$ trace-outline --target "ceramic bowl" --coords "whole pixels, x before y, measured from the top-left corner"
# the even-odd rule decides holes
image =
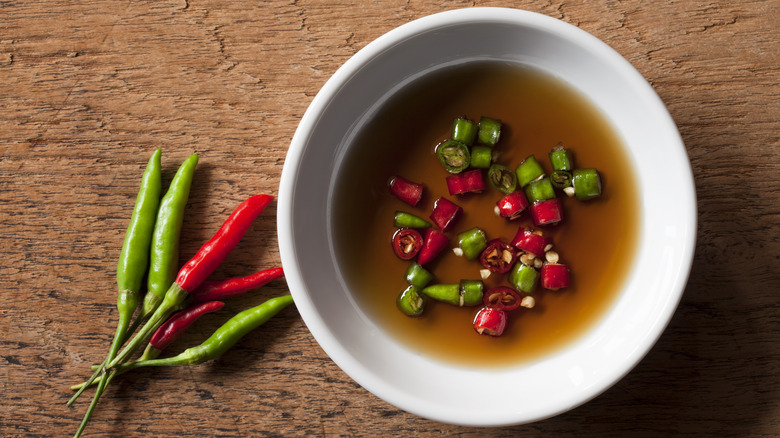
[[[278,206],[278,229],[281,255],[287,281],[303,320],[321,347],[344,372],[373,394],[410,413],[446,423],[479,426],[511,425],[537,421],[569,410],[599,395],[629,372],[653,346],[671,318],[685,288],[693,256],[696,231],[696,202],[691,167],[678,131],[665,106],[645,79],[620,55],[598,39],[572,25],[537,13],[501,8],[470,8],[439,13],[405,24],[376,39],[349,59],[323,86],[304,115],[289,148],[281,178]],[[506,61],[544,69],[576,88],[601,110],[622,139],[636,169],[641,211],[636,261],[614,304],[588,332],[563,348],[539,360],[499,369],[477,369],[446,363],[411,352],[370,320],[357,304],[345,282],[334,249],[332,224],[334,183],[357,130],[392,95],[409,82],[443,66],[482,59]]]

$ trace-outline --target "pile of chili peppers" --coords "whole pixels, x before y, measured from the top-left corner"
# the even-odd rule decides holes
[[[93,368],[94,372],[88,380],[71,388],[77,391],[68,403],[68,407],[91,385],[97,385],[94,396],[75,435],[81,436],[105,388],[118,374],[134,368],[152,366],[194,365],[219,357],[245,335],[268,320],[293,302],[290,295],[275,297],[255,307],[242,311],[228,320],[200,345],[190,348],[175,356],[164,358],[157,357],[201,316],[219,310],[225,304],[221,301],[258,288],[285,275],[281,267],[267,269],[245,277],[218,281],[206,281],[239,242],[254,220],[274,198],[268,195],[252,195],[236,208],[212,238],[182,268],[178,268],[178,250],[185,209],[198,159],[198,155],[192,155],[182,163],[162,199],[161,150],[156,150],[151,157],[144,173],[118,262],[117,273],[118,296],[117,300],[118,320],[116,332],[105,360]],[[136,360],[130,360],[140,348],[146,348]]]
[[[456,284],[430,284],[436,276],[426,267],[438,258],[451,243],[451,231],[464,210],[450,199],[441,196],[434,202],[429,221],[406,211],[397,211],[394,218],[393,250],[399,258],[410,262],[405,276],[409,286],[399,294],[395,304],[407,316],[421,316],[428,299],[460,306],[481,306],[474,315],[473,326],[477,333],[496,337],[503,335],[508,319],[508,313],[521,307],[530,309],[535,306],[534,292],[538,285],[547,290],[557,290],[570,286],[570,267],[560,262],[551,240],[543,234],[542,228],[559,225],[564,219],[563,201],[558,193],[583,201],[601,196],[601,179],[597,170],[592,168],[575,168],[571,151],[559,145],[550,150],[549,159],[553,171],[549,175],[532,154],[513,169],[495,161],[494,149],[501,137],[502,121],[483,116],[478,123],[463,117],[454,119],[450,138],[436,146],[436,156],[447,173],[446,182],[450,197],[458,197],[484,193],[489,185],[501,195],[494,208],[496,215],[510,221],[529,215],[534,227],[521,226],[512,240],[497,238],[488,240],[485,231],[478,227],[455,233],[453,254],[481,263],[480,279],[465,279]],[[418,205],[425,189],[422,183],[410,181],[400,176],[393,176],[389,181],[390,192],[401,201],[413,207]],[[507,275],[507,284],[485,290],[484,280],[494,273]]]

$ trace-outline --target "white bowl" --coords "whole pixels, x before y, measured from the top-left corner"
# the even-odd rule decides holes
[[[440,13],[411,22],[381,36],[347,61],[320,90],[302,119],[288,152],[280,183],[278,207],[278,227],[281,255],[288,285],[306,325],[329,357],[360,385],[386,401],[409,412],[446,423],[481,426],[496,426],[531,422],[565,412],[597,396],[629,372],[651,348],[670,320],[687,282],[695,245],[696,223],[696,200],[691,169],[682,140],[664,105],[646,81],[624,58],[593,36],[559,20],[526,11],[498,8],[471,8]],[[504,60],[537,67],[552,73],[573,86],[599,107],[620,135],[637,172],[637,186],[641,195],[640,232],[635,263],[614,304],[597,323],[577,340],[537,361],[499,369],[478,369],[449,364],[410,351],[372,322],[359,307],[346,287],[334,250],[331,202],[339,166],[358,128],[388,96],[417,77],[441,66],[476,59]]]

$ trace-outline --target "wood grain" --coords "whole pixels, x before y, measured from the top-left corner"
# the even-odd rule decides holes
[[[776,1],[517,1],[366,1],[271,0],[258,2],[192,0],[134,1],[90,0],[74,2],[4,0],[0,2],[0,248],[5,257],[0,270],[3,303],[0,314],[0,436],[62,436],[74,432],[87,405],[84,400],[67,409],[68,386],[85,378],[87,367],[104,356],[116,319],[114,281],[115,264],[143,166],[152,148],[163,147],[164,178],[169,181],[180,161],[194,151],[202,155],[186,216],[181,259],[190,257],[236,204],[252,192],[276,193],[288,144],[306,107],[331,74],[355,52],[391,28],[432,13],[470,6],[512,6],[553,16],[595,34],[627,58],[650,82],[667,105],[683,136],[695,175],[699,215],[697,250],[686,293],[668,329],[645,359],[619,383],[594,400],[567,413],[527,426],[481,429],[442,424],[407,414],[365,391],[333,364],[313,339],[294,309],[288,309],[216,362],[195,367],[130,373],[107,392],[85,436],[640,436],[780,436],[780,317],[778,312],[780,192],[780,3]],[[280,263],[275,232],[275,204],[271,204],[217,276],[236,276]],[[227,315],[287,290],[279,280],[255,294],[232,301],[220,313],[209,315],[177,345],[179,349],[211,332]]]

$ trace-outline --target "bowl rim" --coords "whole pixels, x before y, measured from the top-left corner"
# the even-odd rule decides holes
[[[575,26],[542,14],[518,9],[494,7],[476,7],[446,11],[423,17],[404,24],[378,37],[356,53],[336,70],[316,95],[304,114],[294,135],[286,157],[280,181],[277,218],[280,253],[288,284],[302,318],[313,336],[323,350],[343,371],[364,388],[388,402],[413,414],[447,423],[477,426],[494,426],[520,424],[552,417],[587,402],[605,391],[631,371],[645,356],[660,337],[671,319],[681,299],[690,274],[696,242],[697,212],[695,189],[690,165],[684,145],[674,122],[658,96],[640,73],[621,55],[598,38]],[[481,421],[435,411],[429,406],[415,405],[413,399],[380,381],[340,343],[311,301],[295,256],[297,249],[292,245],[294,232],[291,218],[296,188],[294,184],[307,141],[330,101],[364,65],[390,48],[421,33],[452,26],[485,22],[527,26],[556,32],[587,46],[601,56],[639,87],[668,116],[669,130],[674,132],[679,141],[676,148],[677,158],[686,160],[689,175],[686,187],[681,187],[682,195],[691,200],[685,227],[689,232],[680,257],[682,261],[667,301],[655,321],[651,335],[645,337],[625,362],[622,372],[583,393],[574,401],[557,409],[525,416],[511,413]]]

